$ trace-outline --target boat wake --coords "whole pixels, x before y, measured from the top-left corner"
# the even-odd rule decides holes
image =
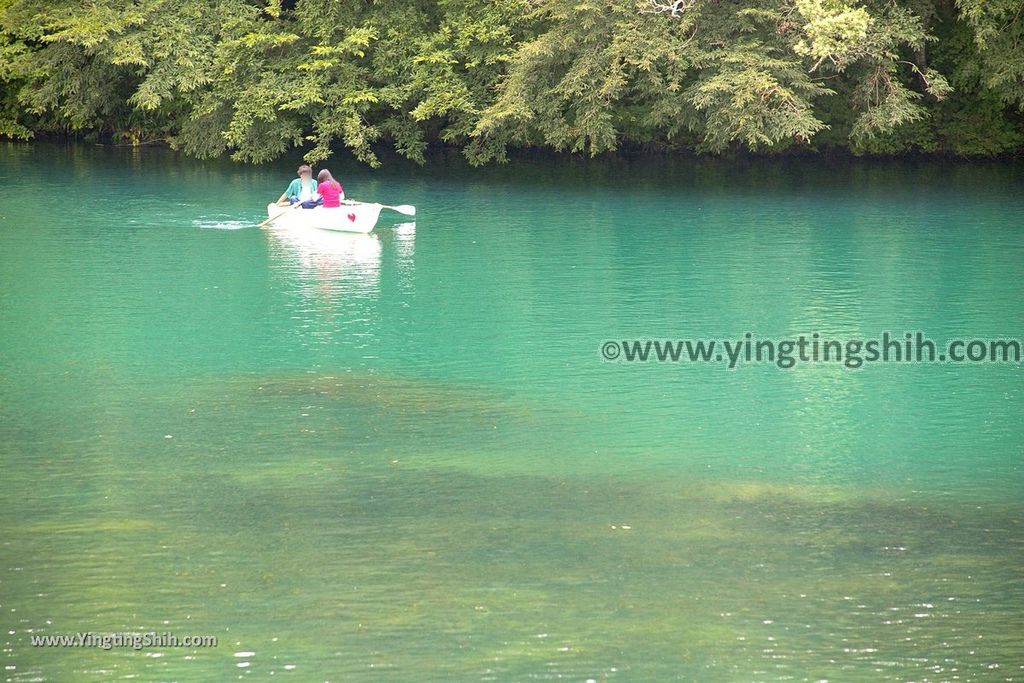
[[[258,224],[250,220],[243,220],[227,215],[215,215],[211,216],[203,216],[192,221],[193,226],[202,229],[236,230],[246,228],[254,227]]]

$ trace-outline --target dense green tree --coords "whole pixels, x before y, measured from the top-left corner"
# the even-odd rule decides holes
[[[161,140],[200,158],[228,153],[241,161],[262,162],[301,146],[310,161],[320,161],[342,146],[372,166],[384,144],[420,162],[431,142],[461,147],[473,163],[502,160],[510,147],[542,147],[597,155],[629,145],[717,152],[729,150],[775,151],[842,147],[858,152],[946,151],[961,154],[991,154],[1020,150],[1024,142],[1024,7],[1019,0],[449,0],[294,0],[81,0],[61,4],[46,0],[0,0],[0,135],[69,134],[133,143]]]

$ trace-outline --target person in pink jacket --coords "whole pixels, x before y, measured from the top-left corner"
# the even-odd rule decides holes
[[[323,200],[322,205],[325,208],[335,208],[341,206],[340,201],[345,198],[343,186],[334,179],[329,170],[325,169],[320,171],[317,177],[318,183],[317,191]]]

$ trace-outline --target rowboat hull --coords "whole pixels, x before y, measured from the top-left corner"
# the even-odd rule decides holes
[[[374,229],[383,206],[375,203],[353,203],[334,208],[317,207],[313,209],[296,208],[271,204],[267,206],[268,218],[275,227],[309,228],[344,232],[369,233]]]

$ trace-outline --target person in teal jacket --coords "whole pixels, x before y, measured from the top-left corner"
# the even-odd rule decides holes
[[[300,201],[303,208],[314,208],[322,201],[317,191],[317,184],[312,175],[311,166],[303,164],[297,170],[298,178],[292,180],[285,192],[277,201],[278,205],[286,203],[293,205]]]

